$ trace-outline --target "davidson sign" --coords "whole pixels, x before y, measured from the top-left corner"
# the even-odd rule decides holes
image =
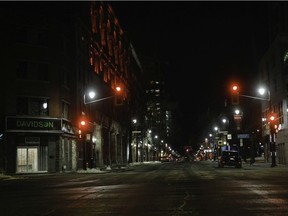
[[[6,120],[6,129],[9,130],[34,130],[39,131],[43,130],[48,131],[46,130],[53,131],[61,131],[61,119],[45,118],[29,118],[7,117]]]

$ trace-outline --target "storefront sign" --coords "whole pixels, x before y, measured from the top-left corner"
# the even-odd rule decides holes
[[[61,119],[43,118],[25,118],[11,117],[7,117],[6,120],[6,129],[9,130],[30,130],[43,131],[41,130],[50,131],[61,131]]]

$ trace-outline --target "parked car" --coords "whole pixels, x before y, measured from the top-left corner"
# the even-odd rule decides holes
[[[242,161],[241,157],[238,152],[239,151],[233,150],[224,150],[218,160],[218,167],[230,166],[234,166],[236,168],[241,168],[242,166]]]

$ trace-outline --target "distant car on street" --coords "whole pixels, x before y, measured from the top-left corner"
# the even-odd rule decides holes
[[[233,150],[224,150],[218,160],[218,167],[230,166],[234,166],[236,168],[241,168],[242,166],[242,161],[241,157],[238,152],[239,151]]]

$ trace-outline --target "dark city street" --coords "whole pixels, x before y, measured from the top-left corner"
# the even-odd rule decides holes
[[[0,37],[0,62],[1,68],[0,91],[0,216],[182,216],[288,216],[288,206],[288,2],[282,1],[97,1],[0,1],[1,32]]]
[[[243,168],[218,168],[216,161],[199,161],[197,162],[177,162],[137,164],[125,170],[99,173],[81,174],[77,173],[63,174],[57,174],[17,175],[5,180],[0,180],[0,189],[1,193],[0,208],[1,215],[10,216],[68,216],[85,215],[90,216],[95,215],[104,216],[113,215],[118,216],[135,215],[176,216],[184,215],[195,216],[221,215],[226,216],[234,215],[239,216],[247,215],[252,216],[279,216],[287,215],[288,207],[288,184],[286,180],[288,176],[287,167],[283,166],[272,168],[266,163],[258,162],[252,166],[244,163]]]

